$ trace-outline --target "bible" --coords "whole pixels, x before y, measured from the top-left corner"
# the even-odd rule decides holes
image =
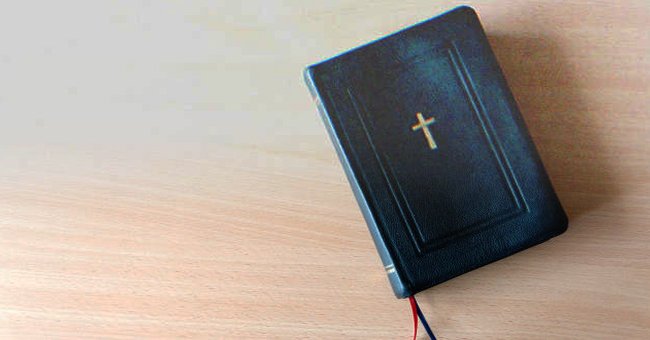
[[[462,6],[428,20],[306,68],[304,75],[364,216],[396,296],[405,298],[452,278],[547,240],[564,232],[569,221],[557,197],[476,14],[470,7]]]

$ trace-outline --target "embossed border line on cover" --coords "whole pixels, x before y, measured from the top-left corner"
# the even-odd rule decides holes
[[[381,168],[395,204],[398,208],[407,226],[408,231],[418,253],[423,254],[443,247],[455,239],[474,233],[514,218],[530,210],[529,209],[512,169],[511,165],[504,152],[493,126],[488,117],[484,106],[477,93],[473,82],[461,57],[456,44],[452,41],[442,45],[441,49],[431,50],[427,53],[441,52],[447,56],[470,103],[481,131],[485,137],[499,168],[515,206],[514,208],[485,218],[469,225],[461,227],[462,232],[456,233],[437,239],[433,242],[427,242],[419,230],[414,214],[405,197],[404,192],[393,174],[394,172],[384,153],[376,149],[367,125],[366,117],[370,117],[364,105],[358,100],[358,96],[353,93],[351,88],[347,88],[347,95],[352,103],[370,145]],[[400,65],[409,64],[424,58],[421,54],[414,57]]]

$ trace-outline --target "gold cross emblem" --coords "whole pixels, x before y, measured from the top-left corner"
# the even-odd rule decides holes
[[[430,130],[429,131],[429,126],[435,122],[435,118],[433,117],[424,120],[422,113],[418,112],[416,116],[418,120],[418,124],[416,124],[411,127],[412,131],[416,131],[422,129],[423,132],[428,143],[430,149],[433,150],[437,148],[437,144],[434,140]]]

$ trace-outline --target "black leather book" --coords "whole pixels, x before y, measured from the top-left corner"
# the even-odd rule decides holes
[[[319,109],[373,237],[395,293],[400,298],[407,297],[444,281],[542,242],[566,231],[567,218],[555,193],[475,12],[471,8],[463,6],[307,68],[305,78]]]

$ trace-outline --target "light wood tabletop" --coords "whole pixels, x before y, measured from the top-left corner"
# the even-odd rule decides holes
[[[457,5],[448,1],[76,1],[2,2],[0,15],[0,338],[139,338],[288,339],[410,339],[413,326],[408,301],[395,299],[342,169],[302,79],[303,67],[433,16]],[[440,339],[648,339],[650,333],[650,4],[646,1],[564,0],[560,1],[471,1],[479,15],[570,220],[569,230],[558,238],[447,282],[417,295],[424,312]]]

